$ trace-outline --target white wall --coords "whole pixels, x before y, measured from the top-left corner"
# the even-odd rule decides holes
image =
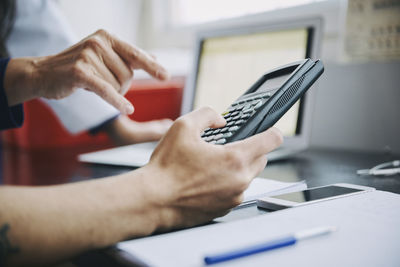
[[[318,147],[329,147],[341,149],[374,151],[387,152],[392,151],[400,154],[400,62],[377,62],[365,64],[350,64],[344,65],[327,61],[324,75],[320,79],[314,116],[311,144]]]
[[[67,18],[76,34],[80,39],[83,38],[99,29],[104,29],[116,35],[122,39],[133,44],[137,43],[138,26],[140,22],[142,11],[142,0],[62,0],[58,0],[61,9]]]

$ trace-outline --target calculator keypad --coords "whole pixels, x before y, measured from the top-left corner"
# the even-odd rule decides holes
[[[227,111],[222,114],[225,119],[227,123],[224,127],[215,129],[210,128],[205,130],[201,136],[205,141],[214,144],[224,144],[229,141],[228,139],[245,124],[247,120],[253,116],[258,108],[259,108],[271,97],[272,93],[261,93],[245,99],[241,99],[232,104],[227,110]]]

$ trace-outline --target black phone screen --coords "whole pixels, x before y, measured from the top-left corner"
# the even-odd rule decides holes
[[[281,199],[284,200],[300,203],[332,197],[352,193],[362,191],[361,189],[357,189],[337,186],[327,186],[324,187],[313,189],[306,190],[297,192],[273,196],[271,198]]]

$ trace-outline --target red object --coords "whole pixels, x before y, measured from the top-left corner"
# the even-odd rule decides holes
[[[157,119],[168,118],[175,120],[180,114],[182,95],[184,84],[184,78],[176,78],[168,82],[159,82],[151,80],[144,80],[136,81],[126,95],[127,98],[131,101],[135,108],[134,113],[129,118],[139,121],[147,121]]]
[[[112,143],[103,132],[93,137],[86,132],[76,135],[72,135],[65,129],[51,109],[45,104],[39,100],[33,100],[24,104],[25,121],[21,128],[4,131],[2,135],[3,144],[27,149],[38,149],[64,147],[87,145],[100,146],[108,146]],[[150,80],[135,81],[126,96],[133,104],[135,108],[135,112],[129,117],[135,120],[142,121],[165,118],[175,119],[179,116],[182,98],[182,93],[184,82],[184,78],[176,78],[166,82],[161,82]]]

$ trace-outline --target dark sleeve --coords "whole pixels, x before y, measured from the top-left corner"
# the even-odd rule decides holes
[[[11,128],[20,127],[22,124],[24,119],[23,112],[23,105],[19,104],[12,107],[9,107],[7,98],[4,87],[4,78],[7,65],[10,59],[6,58],[7,59],[0,59],[0,130],[3,130]]]

